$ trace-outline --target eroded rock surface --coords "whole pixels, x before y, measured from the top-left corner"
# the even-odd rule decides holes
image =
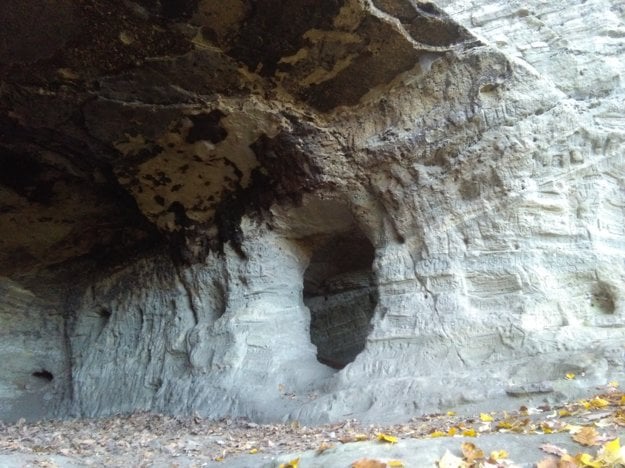
[[[625,372],[625,142],[624,99],[625,10],[617,0],[557,2],[359,0],[289,1],[84,1],[12,0],[0,6],[0,47],[0,229],[1,417],[96,416],[141,410],[316,422],[350,417],[398,419],[429,411],[487,402],[492,407],[519,397],[556,400],[606,382]],[[44,25],[33,16],[47,13]]]

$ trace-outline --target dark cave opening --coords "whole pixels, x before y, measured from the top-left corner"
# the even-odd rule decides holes
[[[372,265],[375,255],[374,247],[361,231],[356,229],[349,232],[321,237],[314,244],[309,265],[304,275],[304,303],[309,308],[311,316],[310,331],[311,342],[317,347],[317,361],[336,369],[341,369],[354,360],[363,349],[370,330],[370,324],[377,302],[377,288],[372,270]]]

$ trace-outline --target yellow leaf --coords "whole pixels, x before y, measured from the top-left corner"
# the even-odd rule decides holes
[[[509,455],[505,450],[499,450],[497,451],[492,451],[490,455],[490,458],[496,461],[504,459],[508,459]]]
[[[254,448],[250,449],[248,453],[251,454],[255,454],[259,451],[258,450],[257,448]]]
[[[378,433],[380,434],[377,434],[377,439],[380,441],[389,443],[394,444],[398,442],[398,441],[397,437],[396,437],[382,433]]]
[[[448,411],[447,414],[447,416],[455,416],[456,414],[456,412],[454,411]]]
[[[279,467],[280,468],[298,468],[298,467],[300,459],[299,457],[292,460],[287,463],[280,464]]]
[[[511,429],[513,426],[511,422],[509,421],[502,421],[498,422],[496,427],[499,429]]]
[[[579,403],[581,405],[586,409],[590,409],[591,407],[591,403],[585,400],[580,400]]]
[[[619,386],[619,382],[615,381],[612,381],[608,383],[608,387],[609,386],[613,388],[618,388]]]
[[[431,433],[430,432],[429,437],[433,438],[442,437],[443,437],[447,435],[445,432],[439,431],[435,431]]]
[[[359,433],[354,436],[354,439],[357,441],[363,441],[368,440],[368,436],[365,434]]]
[[[472,463],[476,460],[484,458],[484,452],[480,449],[474,444],[469,442],[464,442],[461,446],[462,454],[463,452],[464,457],[468,463]]]
[[[456,427],[450,427],[447,432],[447,435],[452,436],[456,435],[458,431],[458,428]]]
[[[580,431],[573,435],[572,439],[580,444],[586,446],[591,446],[599,444],[597,443],[598,433],[594,427],[583,427]]]
[[[609,401],[599,397],[594,397],[590,402],[591,407],[596,408],[603,408],[610,405]]]
[[[583,453],[576,456],[576,460],[580,462],[584,467],[599,468],[602,466],[600,462],[595,461],[591,455],[587,453]]]
[[[546,423],[542,423],[541,426],[541,428],[544,434],[549,434],[553,433],[553,429]]]
[[[558,415],[561,417],[564,417],[571,416],[571,414],[569,410],[565,409],[561,409],[558,411]]]
[[[216,458],[215,456],[214,461],[218,462],[222,462],[224,461],[224,457],[219,456],[217,457]]]
[[[490,415],[486,413],[480,413],[480,420],[484,422],[491,422],[493,421],[493,417]]]
[[[623,396],[622,394],[620,401],[619,400],[619,405],[624,406],[625,406],[625,393]]]
[[[619,464],[625,464],[625,452],[621,447],[619,438],[617,438],[604,444],[598,453],[598,461],[602,462],[608,466],[613,466]]]
[[[469,429],[467,429],[462,432],[462,435],[466,437],[476,437],[476,433],[475,429],[471,428]]]
[[[387,462],[387,466],[390,468],[404,468],[405,465],[404,464],[401,460],[390,460]]]
[[[565,376],[566,379],[569,380],[573,380],[576,376],[576,374],[574,373],[567,373]]]
[[[604,444],[603,449],[607,452],[612,454],[619,453],[621,449],[620,440],[620,438],[617,438],[613,440]]]

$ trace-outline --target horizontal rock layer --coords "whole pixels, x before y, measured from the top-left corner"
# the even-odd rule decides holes
[[[116,8],[100,0],[81,2],[15,1],[0,7],[13,26],[0,33],[0,290],[1,418],[102,415],[142,410],[274,420],[292,418],[312,422],[352,417],[398,419],[425,412],[486,402],[492,407],[517,397],[557,400],[623,375],[625,327],[625,181],[623,101],[625,11],[616,0],[565,2],[482,2],[439,0],[436,4],[403,0],[245,1],[125,2]],[[37,24],[32,11],[44,12],[55,26]]]

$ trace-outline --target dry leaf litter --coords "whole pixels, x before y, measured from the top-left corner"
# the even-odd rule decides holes
[[[491,433],[544,434],[568,432],[580,448],[579,453],[570,454],[555,445],[544,444],[540,447],[547,457],[536,466],[541,468],[584,467],[598,468],[625,466],[625,450],[617,436],[625,427],[625,394],[614,384],[595,397],[556,407],[521,408],[512,412],[482,413],[473,418],[461,417],[452,412],[417,417],[406,423],[393,425],[366,425],[354,420],[313,427],[301,425],[296,421],[283,424],[257,424],[249,421],[228,419],[212,421],[197,417],[184,418],[144,413],[93,420],[44,421],[29,423],[21,420],[14,424],[0,424],[0,453],[59,455],[81,460],[88,465],[113,465],[123,459],[141,460],[142,466],[150,466],[151,461],[169,460],[175,466],[177,457],[190,458],[198,465],[226,461],[230,457],[243,454],[272,454],[296,453],[314,450],[321,453],[339,444],[371,440],[392,444],[403,438],[476,437],[476,443],[459,442],[457,453],[445,452],[438,462],[439,468],[511,467],[515,464],[507,458],[505,448],[487,455],[478,447],[479,435]],[[401,460],[382,461],[364,458],[353,462],[353,467],[403,467]],[[282,467],[297,467],[298,458]]]

